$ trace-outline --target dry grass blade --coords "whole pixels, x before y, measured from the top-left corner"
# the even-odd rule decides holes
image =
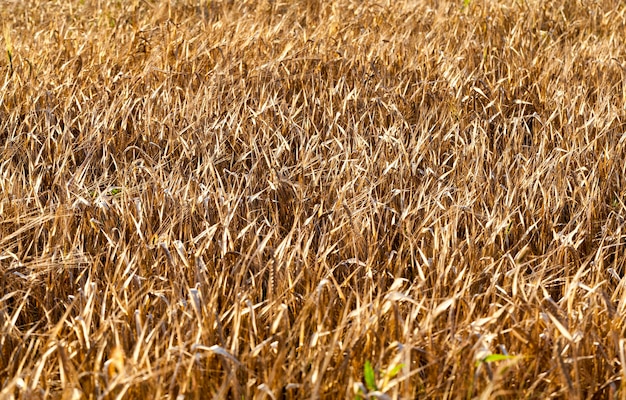
[[[626,4],[613,0],[584,3],[559,0],[550,2],[322,0],[21,1],[5,0],[0,7],[0,382],[0,398],[286,398],[454,398],[525,397],[624,398],[626,285],[626,136],[623,131],[626,118]]]

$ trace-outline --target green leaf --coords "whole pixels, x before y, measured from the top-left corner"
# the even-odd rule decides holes
[[[120,193],[121,193],[122,190],[119,188],[113,188],[115,189],[111,189],[110,194],[112,196],[116,195]]]
[[[404,366],[404,364],[399,364],[394,367],[394,368],[389,371],[388,371],[387,375],[389,379],[393,379],[402,369]]]
[[[480,363],[490,363],[499,361],[510,360],[514,360],[518,358],[518,356],[509,355],[497,354],[490,354],[483,358],[483,359],[479,360],[475,363],[477,367]]]
[[[377,387],[375,377],[375,373],[373,368],[369,360],[365,362],[364,369],[364,377],[366,388],[370,391],[376,391]]]

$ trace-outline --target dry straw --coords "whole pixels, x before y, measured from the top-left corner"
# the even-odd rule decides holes
[[[0,77],[0,398],[266,398],[591,398],[624,397],[626,292],[623,278],[626,248],[625,215],[625,5],[619,1],[377,1],[373,0],[219,1],[27,1],[2,1],[3,38]]]

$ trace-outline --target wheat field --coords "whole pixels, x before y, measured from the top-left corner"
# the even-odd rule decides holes
[[[253,399],[348,398],[353,399],[626,398],[626,132],[626,5],[619,1],[373,0],[68,0],[64,1],[0,0],[0,387],[0,399]]]

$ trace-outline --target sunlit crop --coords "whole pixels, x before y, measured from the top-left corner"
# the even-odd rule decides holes
[[[0,1],[0,317],[0,398],[132,399],[473,398],[622,398],[625,377],[626,143],[626,5],[619,1],[254,0]]]

